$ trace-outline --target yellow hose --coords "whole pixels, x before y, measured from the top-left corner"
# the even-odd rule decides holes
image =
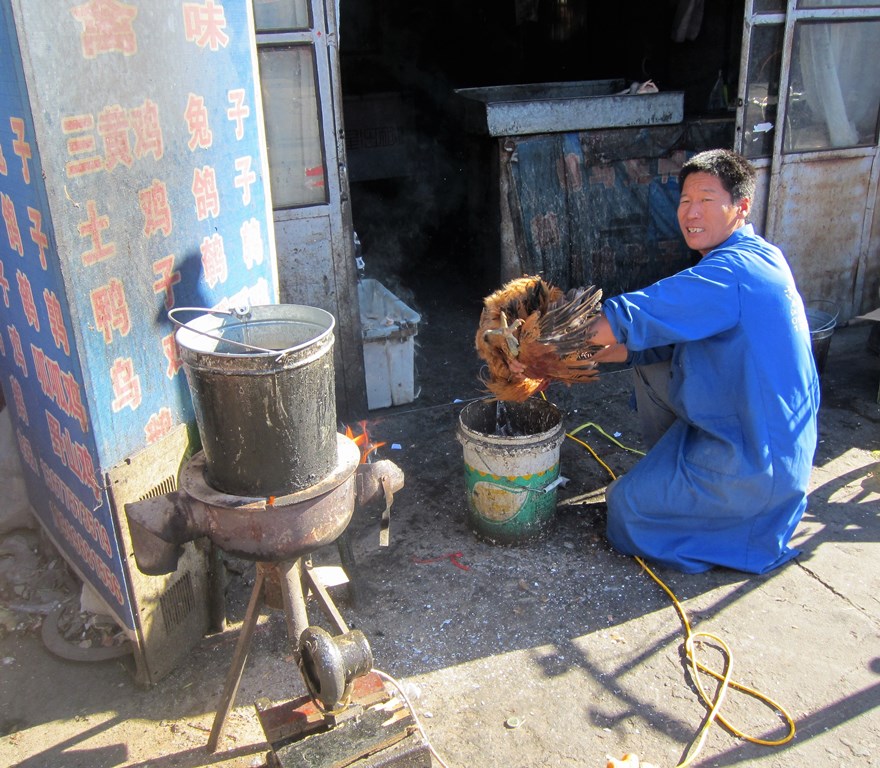
[[[661,588],[670,598],[682,622],[685,632],[685,649],[694,682],[704,702],[709,708],[709,714],[699,732],[695,746],[689,748],[690,755],[675,768],[685,768],[693,763],[702,748],[711,725],[715,720],[736,736],[752,743],[768,746],[781,746],[792,740],[797,732],[793,718],[783,706],[767,696],[732,679],[733,653],[725,642],[716,635],[704,632],[693,632],[683,607],[669,587],[655,574],[641,557],[633,557],[642,568]],[[782,739],[770,740],[748,735],[730,723],[720,712],[724,699],[730,687],[758,700],[780,714],[788,726],[788,732]],[[723,672],[719,672],[696,660],[695,646],[702,639],[710,640],[720,647],[725,660]],[[617,476],[589,445],[573,435],[587,427],[592,427],[625,450],[644,455],[644,453],[624,446],[595,423],[589,422],[566,434],[570,439],[587,449],[614,481]],[[703,687],[699,672],[707,674],[720,682],[713,700]]]

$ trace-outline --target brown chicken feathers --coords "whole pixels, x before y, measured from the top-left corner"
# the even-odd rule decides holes
[[[509,282],[485,298],[475,342],[478,354],[486,363],[488,374],[482,378],[487,389],[497,400],[522,401],[544,389],[552,380],[569,384],[590,381],[597,375],[597,365],[589,357],[601,347],[590,345],[589,321],[601,312],[601,290],[594,287],[572,289],[566,293],[537,276],[523,276]]]

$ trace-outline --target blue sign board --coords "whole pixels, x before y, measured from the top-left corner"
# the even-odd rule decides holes
[[[167,311],[180,306],[214,308],[277,303],[278,287],[253,27],[248,0],[40,0],[0,0],[0,371],[34,510],[54,541],[127,627],[135,625],[117,525],[103,481],[106,470],[166,435],[181,422],[193,423],[192,407]]]

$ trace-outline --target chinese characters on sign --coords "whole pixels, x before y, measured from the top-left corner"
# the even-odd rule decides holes
[[[0,364],[21,455],[35,482],[48,491],[34,509],[86,576],[91,576],[128,625],[132,622],[114,521],[102,480],[105,471],[129,454],[158,441],[191,413],[167,311],[180,305],[223,309],[231,305],[273,303],[276,295],[269,206],[257,98],[252,34],[246,0],[131,0],[87,0],[73,6],[64,3],[44,33],[53,43],[18,36],[33,77],[23,80],[23,63],[9,58],[17,47],[2,46],[0,66],[13,77],[0,82],[0,207],[4,236],[0,233]],[[27,3],[8,15],[18,29],[41,29],[52,16]],[[88,88],[64,87],[73,79]]]

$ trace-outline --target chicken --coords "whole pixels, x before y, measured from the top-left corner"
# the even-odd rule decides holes
[[[499,401],[521,401],[545,389],[552,380],[568,384],[591,381],[597,374],[597,366],[590,356],[601,348],[590,344],[591,333],[589,321],[600,313],[602,291],[592,286],[565,292],[538,276],[525,276],[512,280],[485,298],[475,341],[477,353],[486,363],[488,375],[482,379],[488,391]]]

